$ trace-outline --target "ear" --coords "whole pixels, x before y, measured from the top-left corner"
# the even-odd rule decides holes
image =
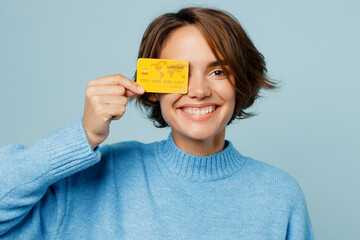
[[[153,102],[157,102],[159,100],[158,95],[158,94],[153,93],[149,93],[148,95],[148,99]]]

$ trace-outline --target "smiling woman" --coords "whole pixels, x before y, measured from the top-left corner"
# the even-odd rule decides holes
[[[202,41],[204,41],[216,60],[213,64],[221,66],[222,70],[228,78],[231,74],[234,78],[234,87],[236,91],[236,98],[234,112],[228,124],[230,124],[235,118],[239,119],[254,115],[243,111],[253,104],[256,99],[261,88],[270,89],[275,88],[275,83],[269,80],[266,76],[266,65],[262,54],[258,51],[237,20],[229,14],[215,9],[199,8],[185,8],[176,13],[169,13],[158,17],[149,25],[145,32],[141,43],[138,58],[159,58],[162,50],[169,37],[175,30],[185,26],[195,26],[202,36]],[[162,117],[160,107],[160,103],[149,100],[149,94],[145,94],[139,97],[139,102],[147,108],[149,118],[153,119],[156,127],[164,127],[169,126]],[[193,46],[196,42],[189,40],[189,44]]]
[[[225,137],[226,126],[234,119],[249,116],[243,111],[254,103],[260,88],[273,88],[273,84],[265,77],[265,61],[235,19],[220,10],[201,8],[187,8],[175,13],[165,14],[154,20],[145,32],[140,48],[139,57],[185,60],[189,62],[189,84],[187,94],[146,93],[140,85],[119,74],[91,80],[87,86],[83,118],[64,128],[46,136],[29,148],[16,144],[4,146],[0,151],[0,161],[7,171],[0,188],[0,235],[6,239],[243,239],[251,240],[256,239],[313,239],[312,227],[303,194],[297,181],[284,171],[240,154]],[[128,97],[134,97],[149,110],[149,116],[161,127],[170,126],[171,133],[166,140],[147,144],[131,141],[99,146],[108,137],[110,123],[121,118],[125,113]]]
[[[227,76],[223,74],[223,67],[219,64],[201,32],[195,26],[189,25],[175,30],[168,38],[160,54],[160,58],[167,59],[171,59],[188,60],[190,65],[189,72],[189,80],[188,93],[184,95],[180,94],[157,94],[160,105],[162,116],[171,128],[172,132],[172,136],[177,146],[185,151],[194,155],[210,155],[220,151],[224,148],[225,129],[233,114],[235,105],[235,90],[233,86],[234,80],[233,73]]]

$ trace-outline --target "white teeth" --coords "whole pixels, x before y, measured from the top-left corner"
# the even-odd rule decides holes
[[[186,112],[185,113],[197,115],[204,115],[208,113],[210,113],[214,111],[215,111],[216,107],[214,106],[208,106],[210,107],[200,108],[182,108],[182,111]]]

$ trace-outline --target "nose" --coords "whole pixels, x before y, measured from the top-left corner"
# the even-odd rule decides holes
[[[192,98],[196,98],[201,99],[208,97],[211,95],[211,89],[209,85],[208,79],[203,74],[199,73],[190,73],[189,77],[188,90],[188,91],[187,95]]]

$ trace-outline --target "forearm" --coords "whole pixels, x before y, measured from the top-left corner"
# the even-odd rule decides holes
[[[28,148],[21,145],[13,144],[0,148],[0,213],[0,235],[8,230],[24,218],[35,204],[41,200],[50,185],[64,178],[89,167],[100,161],[100,154],[99,150],[93,151],[86,137],[81,121],[78,121],[62,129],[52,133],[44,137],[34,145]]]

